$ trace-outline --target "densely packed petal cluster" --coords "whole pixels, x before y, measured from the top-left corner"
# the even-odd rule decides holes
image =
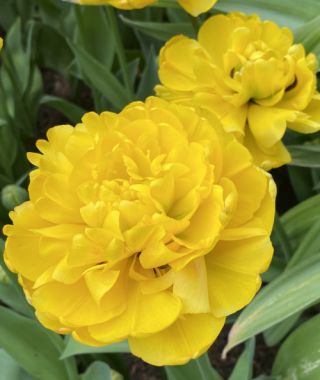
[[[104,345],[127,339],[134,354],[155,365],[182,364],[206,351],[220,332],[226,317],[249,303],[259,288],[261,282],[259,274],[267,269],[273,252],[269,237],[274,217],[275,187],[270,175],[253,164],[250,153],[231,135],[225,132],[216,117],[202,118],[193,109],[152,97],[144,102],[134,102],[118,114],[107,112],[101,114],[87,113],[75,128],[65,125],[48,130],[48,140],[38,140],[37,146],[41,153],[29,153],[29,159],[37,168],[30,175],[30,200],[17,207],[10,215],[13,223],[3,229],[6,235],[5,260],[10,269],[19,274],[19,279],[31,304],[35,307],[37,316],[46,327],[61,333],[72,333],[77,340],[92,345]]]
[[[142,8],[157,2],[157,0],[69,0],[69,1],[77,3],[91,5],[95,5],[108,4],[121,9],[135,9]],[[207,11],[214,6],[217,0],[177,0],[180,5],[188,12],[194,16],[197,16],[202,13]]]
[[[302,133],[311,133],[320,130],[320,96],[316,90],[316,78],[317,62],[314,54],[306,55],[304,48],[301,44],[293,44],[293,34],[286,28],[281,28],[271,21],[261,21],[257,15],[250,16],[234,13],[235,14],[213,16],[201,27],[197,41],[183,36],[175,36],[162,49],[160,59],[160,79],[163,85],[156,88],[157,94],[162,97],[178,103],[195,105],[213,112],[219,117],[227,131],[232,132],[247,146],[258,164],[268,170],[282,165],[290,161],[290,156],[281,141],[287,127]]]

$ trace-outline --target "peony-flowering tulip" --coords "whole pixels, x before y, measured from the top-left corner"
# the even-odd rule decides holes
[[[157,0],[68,0],[68,1],[84,5],[104,5],[102,4],[111,5],[120,9],[127,9],[125,10],[143,8],[149,5],[153,4],[157,2]],[[181,7],[182,7],[189,13],[194,16],[198,16],[198,15],[207,11],[213,7],[218,0],[177,0]]]
[[[258,165],[268,170],[282,165],[290,161],[290,155],[281,141],[287,128],[303,133],[311,133],[320,130],[320,96],[316,89],[317,60],[314,54],[306,55],[303,45],[293,43],[293,35],[289,29],[281,28],[271,21],[261,21],[257,15],[247,16],[237,13],[213,16],[204,23],[199,32],[198,41],[181,35],[173,38],[161,50],[159,75],[162,85],[156,87],[157,95],[174,102],[194,106],[213,112],[222,122],[226,130],[233,133],[250,151]]]
[[[133,354],[154,365],[183,364],[205,352],[218,336],[227,316],[239,310],[250,302],[261,285],[260,274],[268,268],[273,252],[270,236],[275,212],[275,185],[270,175],[253,164],[250,152],[230,134],[225,132],[217,118],[208,113],[208,119],[201,116],[192,108],[174,104],[152,96],[144,102],[134,102],[117,115],[110,112],[85,114],[81,124],[56,126],[48,131],[46,140],[38,140],[37,147],[41,153],[29,153],[28,158],[36,168],[30,175],[29,199],[9,214],[13,224],[5,226],[4,233],[7,237],[4,256],[7,266],[18,275],[27,298],[34,307],[38,318],[43,325],[61,334],[71,334],[80,342],[94,346],[101,346],[128,339]]]

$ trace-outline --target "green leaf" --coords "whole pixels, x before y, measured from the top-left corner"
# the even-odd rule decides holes
[[[224,0],[218,2],[215,7],[215,8],[226,12],[237,11],[243,12],[249,14],[256,13],[263,19],[269,19],[274,21],[281,25],[293,28],[297,27],[314,18],[314,16],[320,13],[320,4],[318,0],[304,0],[302,5],[301,1],[285,0]]]
[[[65,116],[74,124],[78,123],[82,120],[81,119],[85,112],[85,110],[77,105],[65,99],[54,96],[48,95],[44,95],[41,100],[41,104],[51,107],[56,110],[63,114]]]
[[[7,305],[11,308],[20,313],[27,316],[30,316],[30,305],[28,305],[25,299],[21,297],[21,294],[17,292],[17,291],[14,286],[10,283],[2,283],[4,282],[0,283],[0,299],[3,304]]]
[[[292,187],[295,195],[298,201],[301,202],[313,196],[314,195],[313,188],[313,183],[312,179],[311,170],[301,167],[293,166],[288,166],[287,168],[290,181]]]
[[[181,34],[191,37],[195,37],[193,28],[190,23],[178,23],[156,22],[138,21],[134,21],[128,18],[121,16],[122,21],[127,25],[134,29],[154,38],[163,41],[167,41],[171,38],[176,35]]]
[[[320,31],[319,27],[320,21],[320,16],[318,16],[313,19],[307,23],[301,26],[295,30],[295,42],[303,44],[308,52],[312,52],[319,57],[320,51],[319,31]]]
[[[302,145],[292,145],[286,146],[292,156],[292,160],[289,165],[301,167],[320,168],[320,145],[306,144]]]
[[[114,60],[115,52],[115,48],[114,37],[111,32],[110,25],[106,13],[105,7],[74,7],[77,22],[76,29],[76,44],[81,47],[90,55],[99,62],[109,69],[110,69]]]
[[[284,227],[293,247],[296,247],[301,240],[301,239],[305,234],[320,217],[320,195],[316,195],[303,202],[302,202],[284,214],[281,218]]]
[[[168,379],[169,380],[208,380],[206,379],[215,380],[222,380],[221,376],[220,376],[216,370],[212,367],[207,354],[206,354],[198,359],[190,361],[188,364],[181,366],[166,366],[165,369]]]
[[[270,347],[272,347],[278,344],[289,332],[296,324],[300,318],[302,313],[302,311],[291,316],[274,326],[264,332],[264,337],[266,344]]]
[[[64,362],[60,361],[59,358],[61,353],[59,349],[50,339],[51,332],[48,332],[35,321],[22,316],[4,307],[0,306],[0,346],[6,350],[22,367],[36,378],[50,380],[68,380],[68,376]]]
[[[74,55],[64,36],[57,30],[50,25],[38,22],[37,21],[35,26],[37,39],[36,44],[37,47],[36,52],[37,56],[37,60],[42,67],[46,68],[50,68],[60,72],[65,73],[68,67],[71,63],[74,58]]]
[[[117,111],[121,109],[130,101],[128,94],[123,86],[111,72],[109,69],[91,56],[83,48],[78,45],[71,45],[77,58],[78,63],[84,79],[95,89],[101,93],[109,102],[113,104]]]
[[[14,69],[15,75],[15,79],[21,94],[24,92],[28,84],[30,69],[30,49],[25,53],[22,43],[21,21],[19,17],[9,31],[7,37],[6,35],[5,51],[11,64]]]
[[[287,269],[291,268],[300,263],[301,263],[311,256],[318,254],[320,255],[320,219],[315,221],[315,222],[306,233],[304,237],[298,247],[288,264]]]
[[[234,369],[230,377],[229,376],[229,380],[251,380],[252,378],[253,362],[255,350],[255,339],[251,339],[246,345],[245,349],[238,360]]]
[[[0,349],[0,366],[1,370],[0,375],[0,380],[34,380],[34,378],[22,369],[15,360],[2,349]]]
[[[249,306],[242,312],[230,331],[229,340],[225,350],[227,352],[237,345],[256,335],[296,313],[307,308],[320,298],[319,286],[320,278],[320,257],[316,256],[311,258],[289,270],[285,272],[275,280],[267,285],[262,290]]]
[[[8,177],[13,179],[12,167],[14,163],[17,156],[18,148],[17,141],[11,128],[7,125],[0,125],[0,167],[3,171]]]
[[[85,345],[75,341],[71,336],[67,338],[68,340],[64,350],[61,357],[62,359],[76,355],[83,354],[109,353],[129,353],[130,351],[127,341],[121,342],[106,346],[100,347],[94,347]]]
[[[141,79],[137,93],[137,99],[143,100],[149,96],[154,94],[154,89],[155,85],[159,83],[157,58],[153,47],[151,47],[147,61],[146,66]]]
[[[301,380],[313,380],[320,379],[320,352],[319,348],[320,334],[320,315],[318,315],[313,318],[302,325],[290,335],[281,347],[278,353],[273,366],[272,373],[274,375],[281,375],[284,380],[298,379]]]
[[[111,371],[109,365],[101,361],[95,361],[95,362],[91,364],[84,374],[81,376],[81,380],[112,380]]]

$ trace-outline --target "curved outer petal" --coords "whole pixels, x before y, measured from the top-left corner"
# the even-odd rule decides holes
[[[179,4],[189,13],[194,16],[196,16],[209,10],[214,6],[217,1],[218,0],[178,0]]]
[[[169,365],[180,365],[184,364],[193,358],[197,358],[202,354],[207,351],[220,332],[225,322],[225,318],[216,318],[212,315],[208,314],[199,314],[195,315],[185,315],[168,328],[156,334],[143,338],[129,338],[130,349],[133,354],[156,366]],[[165,343],[170,340],[170,345]]]
[[[206,256],[208,286],[211,310],[216,317],[222,317],[227,316],[239,310],[249,303],[252,299],[261,285],[261,280],[259,274],[266,271],[270,263],[273,253],[273,247],[266,231],[265,234],[260,236],[247,238],[242,240],[232,241],[221,241],[215,248],[213,252]]]

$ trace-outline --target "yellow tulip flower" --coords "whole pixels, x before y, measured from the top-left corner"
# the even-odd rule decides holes
[[[128,339],[133,354],[154,365],[183,364],[205,352],[215,340],[224,324],[226,317],[248,304],[261,286],[260,274],[268,268],[273,252],[270,239],[275,207],[275,186],[270,175],[253,164],[251,155],[233,136],[225,133],[217,118],[209,114],[207,119],[199,116],[193,108],[172,104],[152,96],[145,101],[132,103],[119,113],[87,113],[75,128],[69,125],[56,126],[48,131],[46,140],[38,140],[37,147],[41,153],[29,153],[28,158],[37,168],[30,173],[29,199],[9,214],[13,224],[5,226],[4,233],[7,237],[4,256],[8,267],[19,275],[19,280],[41,323],[48,328],[62,334],[71,333],[75,339],[88,345],[101,346]]]
[[[289,29],[281,28],[271,21],[261,21],[257,15],[249,16],[237,13],[233,14],[212,16],[199,30],[198,41],[181,35],[173,38],[161,50],[159,75],[162,85],[156,88],[157,95],[178,103],[196,106],[214,113],[222,122],[226,130],[235,134],[239,140],[247,146],[253,155],[257,164],[268,170],[282,165],[290,161],[290,155],[281,141],[287,127],[302,133],[311,133],[320,130],[320,96],[316,89],[316,80],[317,62],[314,54],[306,55],[304,48],[301,44],[293,44],[293,35]]]

